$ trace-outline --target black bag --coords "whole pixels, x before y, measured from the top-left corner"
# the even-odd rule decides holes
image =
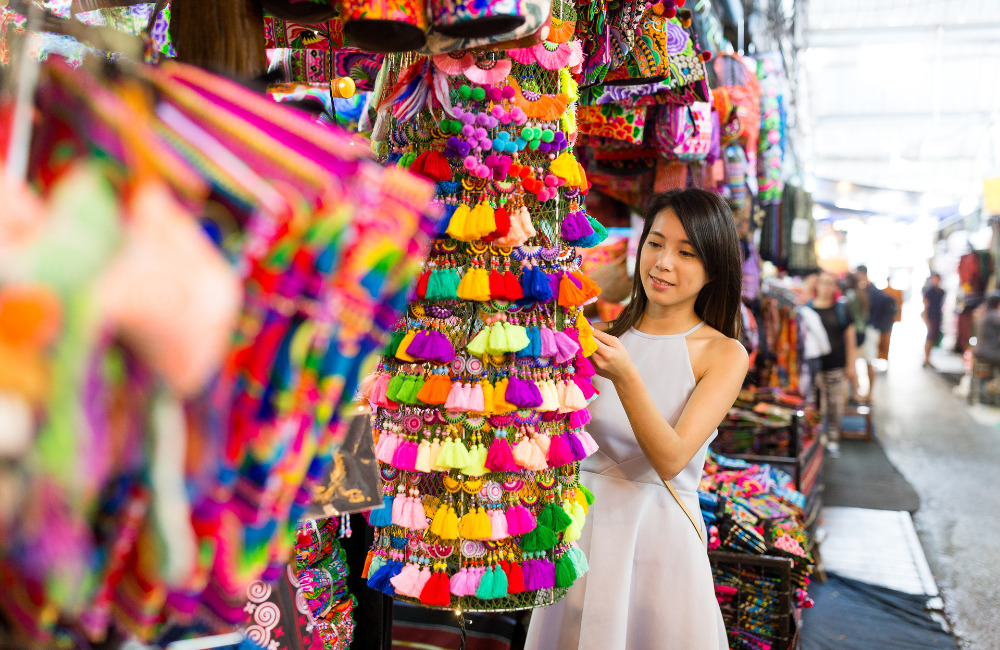
[[[303,519],[324,518],[347,513],[354,513],[382,505],[382,482],[375,455],[370,412],[367,408],[351,418],[343,443],[324,472],[328,478],[313,490],[312,502],[303,515]]]

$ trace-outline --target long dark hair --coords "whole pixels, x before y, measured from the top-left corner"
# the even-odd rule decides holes
[[[696,300],[694,309],[697,316],[729,338],[738,338],[741,324],[740,306],[742,278],[742,261],[735,221],[728,205],[718,194],[700,189],[684,189],[654,195],[647,206],[642,233],[639,240],[630,301],[618,318],[613,321],[608,331],[612,336],[620,336],[639,323],[646,310],[648,299],[642,284],[640,261],[653,221],[665,209],[672,209],[679,219],[688,239],[705,268],[709,281],[701,290]]]

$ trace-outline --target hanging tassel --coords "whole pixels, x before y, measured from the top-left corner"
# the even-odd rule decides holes
[[[517,408],[532,408],[542,404],[542,398],[536,387],[533,383],[521,379],[515,376],[509,378],[505,393],[505,400]]]
[[[597,392],[592,383],[589,379],[574,375],[574,382],[580,391],[583,398],[588,402],[597,397]]]
[[[522,326],[503,321],[502,325],[505,332],[508,345],[507,350],[511,352],[518,352],[531,345],[531,339],[526,329]]]
[[[578,436],[573,435],[572,431],[564,435],[574,461],[582,461],[588,456]]]
[[[366,575],[363,576],[366,581],[381,569],[388,562],[387,558],[382,555],[376,554],[368,566]]]
[[[567,588],[571,586],[577,578],[576,572],[572,561],[564,554],[555,561],[555,588]]]
[[[481,384],[477,383],[470,385],[469,392],[469,400],[466,409],[468,412],[481,413],[485,413],[485,400]]]
[[[413,341],[416,336],[416,331],[409,329],[400,343],[395,355],[397,359],[406,362],[413,362],[417,360],[408,354],[407,350],[409,346]]]
[[[432,471],[444,471],[445,469],[438,464],[442,445],[439,438],[435,437],[432,441],[430,447],[430,463]]]
[[[455,211],[452,215],[446,233],[454,239],[461,241],[467,241],[463,238],[466,236],[467,224],[471,211],[468,205],[463,203],[457,207]]]
[[[432,375],[426,379],[416,396],[417,400],[429,405],[437,405],[444,404],[450,390],[450,382],[446,376],[440,375]]]
[[[492,327],[483,327],[470,342],[467,346],[467,350],[473,355],[481,358],[487,352],[487,348],[492,331]]]
[[[380,435],[378,443],[376,443],[376,458],[383,463],[391,465],[392,460],[399,442],[399,435],[390,432],[388,433],[384,432]]]
[[[517,278],[512,271],[505,271],[503,275],[505,289],[506,299],[512,301],[521,300],[524,296],[522,286]]]
[[[508,388],[508,378],[504,377],[494,385],[494,410],[495,414],[505,414],[518,409],[506,399],[506,395]]]
[[[584,408],[570,413],[568,419],[568,428],[575,429],[586,426],[591,420],[591,415],[588,409]]]
[[[585,212],[581,210],[569,212],[564,219],[561,226],[561,237],[570,245],[576,241],[594,234],[594,230],[587,218]]]
[[[451,599],[449,591],[449,583],[447,574],[442,571],[435,571],[431,576],[420,595],[420,601],[427,606],[450,607]]]
[[[521,549],[525,551],[544,551],[553,548],[558,542],[558,538],[555,532],[551,529],[539,523],[533,530],[522,536],[521,543]]]
[[[484,577],[485,571],[485,567],[474,567],[469,570],[468,579],[466,586],[465,596],[475,596],[476,592]]]
[[[522,565],[516,562],[505,564],[504,569],[507,573],[507,586],[509,594],[514,594],[523,593],[525,590]]]
[[[574,523],[572,517],[561,507],[553,503],[549,503],[539,514],[537,520],[539,526],[543,526],[557,532],[561,532],[570,525]]]
[[[465,596],[468,590],[469,570],[467,567],[462,567],[456,573],[452,575],[449,581],[449,587],[450,593],[456,596],[461,597]]]
[[[493,472],[510,472],[517,471],[521,468],[514,461],[510,446],[505,436],[497,434],[489,448],[485,462],[486,468]]]
[[[451,382],[450,390],[445,402],[445,408],[448,410],[462,410],[460,405],[463,400],[463,385],[459,382]]]
[[[408,497],[406,496],[400,491],[396,496],[393,503],[391,518],[392,525],[403,526],[404,522],[403,516],[404,506],[406,506]]]
[[[382,505],[369,511],[368,521],[370,526],[375,527],[386,527],[392,524],[391,517],[392,510],[394,503],[394,495],[385,495],[383,499]]]
[[[494,324],[489,328],[490,332],[488,342],[486,348],[489,353],[493,355],[499,355],[504,354],[510,350],[510,343],[507,336],[504,324],[499,322]]]
[[[530,532],[536,527],[537,522],[534,516],[528,509],[518,503],[507,510],[506,515],[508,531],[509,535],[522,535]]]
[[[551,391],[548,381],[536,381],[535,384],[542,398],[542,404],[537,407],[537,410],[541,412],[550,412],[558,410],[559,406],[558,398],[556,394],[553,386]]]
[[[478,598],[485,600],[491,599],[492,597],[494,586],[494,573],[492,568],[487,568],[484,573],[476,590],[475,595]]]
[[[489,291],[490,295],[493,300],[503,301],[508,300],[504,283],[504,276],[498,270],[494,269],[489,274]]]
[[[370,402],[371,405],[385,408],[398,409],[398,404],[388,399],[387,393],[388,387],[392,377],[386,373],[380,373],[372,387],[371,391]]]
[[[585,555],[581,549],[576,544],[572,544],[567,552],[567,554],[572,562],[577,576],[581,577],[589,571],[589,564]]]
[[[506,209],[501,206],[494,211],[495,229],[488,235],[487,239],[491,241],[505,237],[509,234],[511,227],[511,220]]]
[[[525,437],[512,448],[512,456],[517,463],[526,469],[534,471],[542,471],[548,468],[548,466],[544,455],[539,447],[530,440]]]
[[[470,462],[461,469],[462,473],[471,477],[479,477],[486,473],[486,469],[484,465],[488,451],[481,443],[470,448],[469,453]]]
[[[583,356],[588,357],[592,355],[597,349],[597,344],[594,338],[593,329],[588,320],[583,315],[581,311],[577,317],[576,324],[579,334],[579,340],[582,350]]]
[[[491,596],[492,599],[505,598],[508,594],[508,582],[507,575],[500,566],[495,565],[492,567],[493,575],[493,588]]]
[[[484,507],[480,506],[476,511],[473,527],[473,539],[482,540],[489,540],[492,535],[491,525],[489,517]]]
[[[416,292],[417,296],[422,299],[426,299],[428,286],[432,270],[427,268],[420,276],[417,283]]]
[[[457,268],[444,269],[441,276],[443,300],[454,300],[458,299],[457,289],[460,282],[460,277]]]
[[[563,273],[560,281],[558,303],[560,306],[568,308],[581,305],[585,302],[585,295],[582,289],[571,275],[567,273]]]
[[[492,384],[484,379],[479,381],[480,389],[483,394],[484,408],[484,412],[486,415],[490,415],[494,414],[494,389]]]
[[[553,334],[556,351],[554,355],[556,362],[560,364],[564,364],[575,358],[577,353],[580,349],[579,343],[573,338],[562,331],[554,331]]]
[[[543,557],[536,560],[536,580],[535,584],[537,589],[551,589],[555,587],[555,567],[553,563],[546,558]]]
[[[393,333],[389,343],[386,348],[385,352],[385,356],[390,357],[394,357],[398,348],[406,333],[406,331],[400,330],[393,331]]]
[[[553,357],[557,354],[558,350],[556,343],[554,331],[547,327],[543,326],[539,328],[540,342],[540,352],[539,356],[546,357]]]
[[[569,444],[565,435],[559,435],[551,438],[548,455],[548,465],[551,467],[560,467],[571,463],[576,462]]]
[[[396,593],[399,594],[412,597],[419,597],[419,593],[416,589],[420,576],[420,568],[417,564],[411,563],[407,563],[398,575],[391,578],[390,581]]]
[[[582,534],[582,524],[574,519],[573,523],[568,526],[563,532],[563,542],[567,543],[579,540]]]
[[[456,512],[454,506],[449,506],[445,516],[439,537],[444,540],[458,539],[459,520]]]
[[[369,550],[361,573],[361,578],[366,581],[369,575],[370,568],[373,561],[374,555],[374,551]]]
[[[370,576],[367,582],[368,586],[391,596],[396,593],[390,580],[402,571],[403,567],[401,562],[397,560],[391,560],[377,570],[374,574]]]
[[[574,429],[570,434],[578,439],[585,453],[585,457],[588,457],[597,451],[598,451],[599,447],[595,440],[592,437],[585,429],[580,428],[578,429]],[[586,410],[577,412],[584,412]]]
[[[406,375],[400,374],[395,374],[389,381],[387,387],[386,395],[388,399],[394,402],[399,402],[399,392],[402,385],[406,378]]]
[[[409,502],[408,507],[404,506],[403,518],[406,526],[409,530],[418,531],[426,530],[429,526],[424,508],[422,503],[418,497],[413,496],[409,498]]]
[[[391,465],[396,468],[408,471],[414,471],[417,452],[417,444],[409,440],[403,440],[397,447],[393,455],[393,459]]]
[[[491,530],[490,541],[499,541],[507,538],[509,535],[506,516],[501,510],[489,510],[488,515],[490,519],[490,528]]]
[[[424,358],[435,363],[442,364],[448,364],[452,362],[456,355],[455,350],[449,338],[441,332],[433,330],[428,333],[427,351]]]
[[[418,578],[412,592],[411,596],[418,599],[420,595],[425,587],[431,576],[431,572],[428,566],[422,566],[419,571]]]
[[[447,515],[448,509],[446,505],[442,503],[438,507],[432,519],[429,529],[431,533],[440,537],[442,536],[442,532],[444,528],[444,523]]]

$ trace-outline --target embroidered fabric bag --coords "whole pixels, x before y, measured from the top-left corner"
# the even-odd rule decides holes
[[[712,146],[713,134],[712,130],[711,105],[705,102],[696,102],[688,106],[679,106],[669,105],[661,108],[655,131],[656,143],[662,155],[667,158],[688,162],[699,162],[706,159]]]

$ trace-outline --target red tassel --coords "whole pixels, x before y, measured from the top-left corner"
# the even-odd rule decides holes
[[[504,237],[508,235],[511,226],[510,217],[505,208],[499,206],[494,212],[494,217],[496,225],[495,229],[488,236],[484,237],[484,241],[491,242],[496,239]]]
[[[418,154],[408,169],[413,173],[421,175],[436,182],[453,180],[451,170],[447,160],[441,152],[434,150]]]
[[[506,299],[511,301],[518,300],[524,297],[522,288],[516,276],[510,271],[506,271],[504,274],[504,282],[506,290]]]
[[[448,607],[451,603],[451,597],[449,591],[449,580],[447,574],[439,571],[433,573],[421,592],[420,596],[420,600],[424,605],[433,606]]]
[[[374,552],[370,550],[367,555],[362,571],[361,578],[367,580],[369,572],[369,568],[373,560],[374,556]]]
[[[523,571],[521,565],[516,562],[512,563],[502,562],[502,568],[507,573],[508,583],[508,594],[524,593],[525,588],[523,577]]]
[[[432,270],[428,269],[423,272],[418,280],[416,291],[419,298],[424,299],[426,295],[427,287],[431,271]]]
[[[489,289],[491,297],[495,300],[507,300],[506,293],[506,289],[503,275],[498,271],[494,269],[489,276]]]

